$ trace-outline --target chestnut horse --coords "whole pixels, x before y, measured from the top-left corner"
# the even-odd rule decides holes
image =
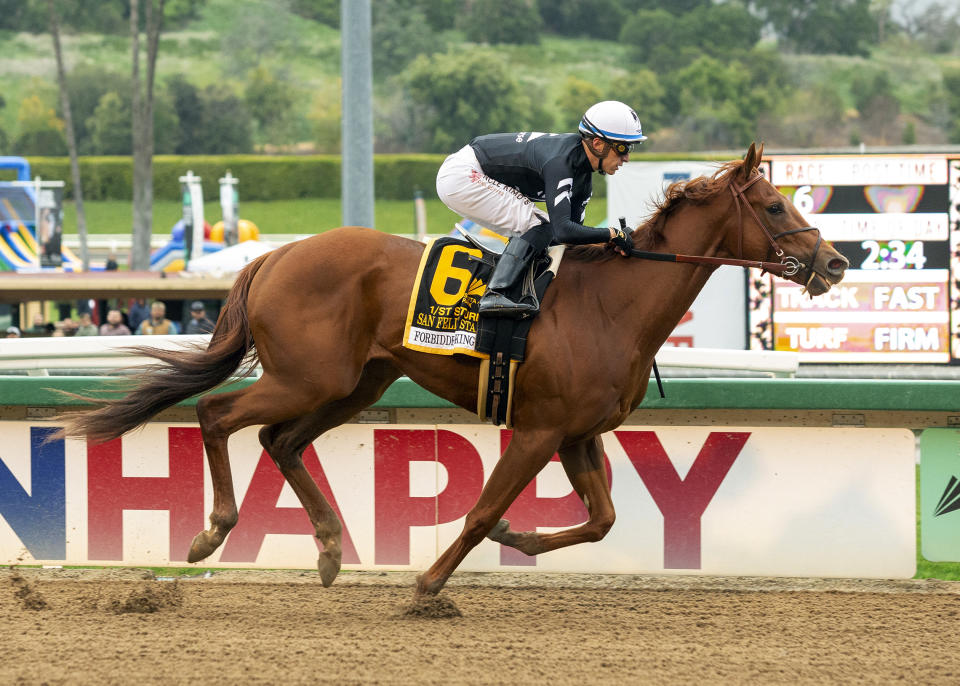
[[[300,499],[323,547],[317,566],[324,586],[331,584],[340,570],[342,523],[302,464],[302,451],[321,434],[344,423],[377,400],[403,373],[426,389],[468,410],[476,411],[479,360],[473,357],[437,355],[410,350],[401,345],[409,298],[424,247],[421,243],[364,228],[344,227],[283,246],[251,263],[237,276],[206,350],[171,351],[139,348],[161,363],[143,372],[131,393],[67,417],[65,434],[102,441],[113,439],[144,423],[165,408],[228,381],[242,365],[260,359],[263,375],[245,389],[203,396],[196,407],[215,492],[209,528],[196,535],[187,560],[202,561],[219,546],[238,519],[227,449],[228,436],[245,426],[260,425],[259,440]],[[516,375],[512,439],[487,481],[458,538],[418,580],[418,594],[436,594],[470,550],[486,536],[531,555],[604,537],[616,518],[605,472],[601,434],[617,427],[644,398],[654,356],[712,274],[715,265],[671,263],[623,258],[606,246],[570,248],[530,330],[526,359]],[[638,248],[699,256],[764,260],[775,252],[783,261],[794,257],[802,268],[790,278],[817,296],[841,280],[848,262],[808,226],[793,204],[757,172],[762,150],[752,145],[743,160],[724,163],[715,175],[672,185],[650,219],[633,233]],[[589,514],[587,523],[556,533],[514,532],[500,516],[556,453]]]

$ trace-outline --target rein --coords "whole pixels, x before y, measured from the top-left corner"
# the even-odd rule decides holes
[[[747,260],[730,258],[721,258],[680,254],[650,252],[635,249],[631,251],[631,256],[643,259],[668,262],[739,266],[746,268],[757,268],[774,274],[778,276],[791,276],[799,272],[802,263],[797,262],[797,264]]]
[[[762,230],[780,262],[761,261],[738,259],[651,252],[634,249],[630,252],[632,257],[660,261],[683,263],[696,263],[714,265],[726,265],[760,269],[778,276],[794,276],[804,269],[809,271],[808,285],[815,275],[813,268],[822,240],[818,229],[811,227],[796,228],[773,235],[762,221],[743,193],[763,176],[758,174],[741,186],[731,181],[730,188],[737,211],[739,229],[738,242],[738,254],[742,256],[742,246],[744,229],[741,208],[741,200]],[[818,232],[818,239],[810,259],[810,267],[803,263],[793,256],[786,256],[777,243],[777,239],[787,235],[812,230]],[[625,218],[620,217],[621,229],[627,230]]]

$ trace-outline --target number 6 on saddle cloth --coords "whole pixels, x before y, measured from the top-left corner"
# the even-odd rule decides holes
[[[523,360],[532,317],[513,319],[479,316],[478,305],[503,246],[499,240],[483,241],[461,230],[463,238],[448,236],[432,240],[424,251],[411,295],[403,341],[405,347],[427,353],[449,355],[462,353],[482,359],[479,375],[477,412],[481,419],[511,427],[510,415],[513,381],[518,366]],[[566,246],[559,245],[551,247],[534,261],[524,278],[520,280],[511,296],[529,298],[538,304],[557,271]]]

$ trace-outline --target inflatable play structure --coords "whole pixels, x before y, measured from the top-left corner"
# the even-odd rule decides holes
[[[187,262],[186,257],[186,242],[185,237],[187,229],[183,220],[179,220],[172,228],[170,240],[151,254],[150,269],[154,271],[170,272],[183,270]],[[203,230],[202,255],[216,253],[227,246],[224,237],[224,222],[220,221],[212,226],[204,221]],[[259,228],[251,221],[240,219],[238,223],[238,241],[259,240]]]
[[[182,271],[192,259],[217,252],[224,248],[241,242],[259,239],[259,228],[252,222],[238,218],[237,206],[238,200],[236,189],[237,181],[229,172],[219,180],[221,208],[224,219],[211,226],[204,218],[201,178],[188,171],[187,175],[180,178],[182,192],[183,216],[172,228],[170,240],[151,254],[150,270],[168,272]]]
[[[62,243],[63,211],[62,207],[64,182],[60,181],[31,180],[29,163],[22,157],[0,157],[0,169],[12,169],[16,171],[17,180],[0,182],[0,271],[28,271],[51,270],[79,271],[82,267],[81,260]]]

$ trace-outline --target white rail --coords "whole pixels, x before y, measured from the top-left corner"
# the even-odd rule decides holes
[[[750,351],[729,349],[676,347],[661,347],[656,356],[658,367],[667,368],[712,369],[734,371],[745,371],[767,373],[776,377],[795,377],[799,366],[799,356],[797,352],[779,351]]]
[[[95,336],[6,339],[0,339],[0,370],[26,370],[29,375],[44,376],[50,375],[50,370],[65,369],[114,369],[134,367],[150,362],[150,358],[139,355],[123,348],[145,345],[173,351],[191,345],[209,343],[210,334],[197,335],[117,336]]]
[[[25,370],[32,375],[45,376],[58,369],[113,369],[126,368],[144,364],[150,360],[123,348],[132,346],[147,345],[164,349],[179,349],[188,345],[205,344],[209,341],[210,335],[169,335],[165,336],[103,336],[52,338],[0,339],[0,370]],[[665,369],[676,368],[735,371],[762,373],[777,377],[794,377],[798,368],[798,355],[792,352],[752,351],[721,349],[665,347],[656,354],[658,366]]]

